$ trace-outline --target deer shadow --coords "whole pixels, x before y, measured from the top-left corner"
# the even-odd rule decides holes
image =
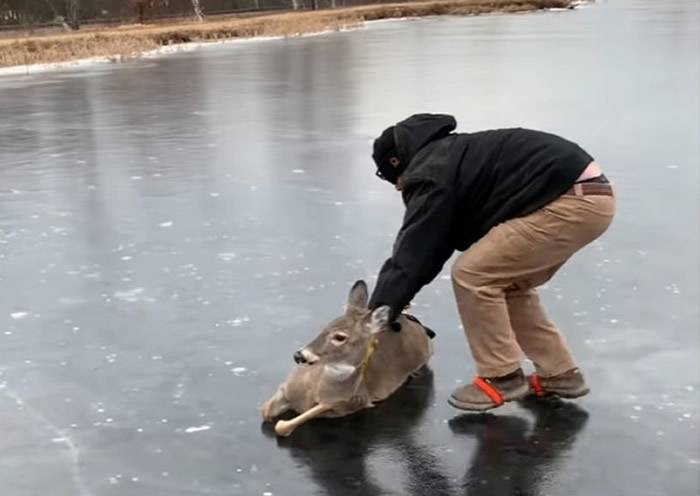
[[[388,490],[372,477],[365,462],[368,455],[384,449],[390,450],[390,460],[402,462],[407,479],[404,483],[405,494],[418,496],[450,494],[448,479],[439,468],[439,458],[427,447],[416,442],[414,433],[425,413],[433,401],[433,372],[425,366],[417,376],[413,377],[389,398],[371,409],[364,410],[345,417],[333,419],[317,419],[301,426],[288,438],[277,438],[278,447],[289,450],[292,458],[310,467],[311,477],[324,494],[338,496],[353,495],[376,496],[388,494]],[[263,424],[263,432],[269,436],[275,436],[272,424]]]

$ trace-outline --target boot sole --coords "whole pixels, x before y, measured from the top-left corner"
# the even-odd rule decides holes
[[[497,405],[493,403],[473,403],[463,402],[454,398],[452,395],[448,399],[448,404],[460,410],[478,412],[483,412],[497,408],[504,405]],[[504,404],[509,402],[516,401],[524,398],[530,394],[530,390],[528,385],[524,384],[521,388],[517,389],[506,398],[504,396]]]
[[[567,390],[569,391],[559,390],[560,391],[555,390],[545,389],[545,395],[554,396],[566,399],[574,399],[582,397],[588,394],[591,390],[587,387],[577,390]],[[531,392],[533,395],[535,394]]]

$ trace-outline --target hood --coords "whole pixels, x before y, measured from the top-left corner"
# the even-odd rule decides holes
[[[450,134],[456,127],[457,123],[453,116],[444,114],[415,114],[400,122],[394,126],[394,137],[397,153],[400,160],[404,167],[408,165],[416,154],[426,145],[432,141],[442,138]]]

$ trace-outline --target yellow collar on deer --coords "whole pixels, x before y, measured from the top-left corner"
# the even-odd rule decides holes
[[[369,341],[366,348],[365,354],[362,361],[358,367],[359,369],[359,373],[355,387],[355,391],[356,393],[360,386],[366,379],[366,375],[370,359],[375,351],[378,343],[378,338],[372,337]]]

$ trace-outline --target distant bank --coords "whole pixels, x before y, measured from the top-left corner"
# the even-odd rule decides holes
[[[205,42],[262,37],[287,37],[361,27],[367,21],[440,15],[474,15],[504,12],[523,12],[540,10],[572,8],[582,2],[572,0],[446,0],[441,1],[383,4],[327,10],[294,12],[277,14],[263,14],[252,17],[205,20],[201,22],[183,22],[153,25],[131,25],[80,32],[70,32],[54,35],[0,40],[0,74],[22,73],[45,67],[69,65],[76,61],[117,61],[135,57],[166,47],[171,48],[194,42]]]

